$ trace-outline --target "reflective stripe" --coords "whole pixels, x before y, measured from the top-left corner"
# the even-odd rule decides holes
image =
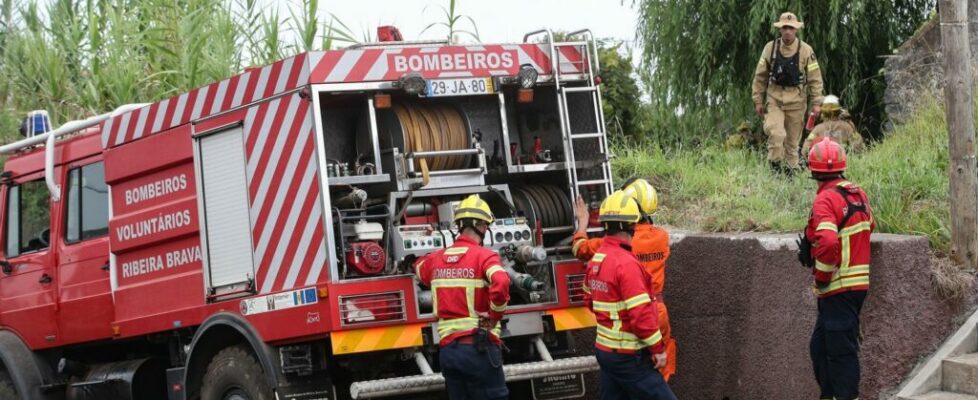
[[[599,311],[613,313],[618,314],[616,313],[624,308],[624,302],[606,302],[594,300],[592,303],[592,307],[595,311]]]
[[[452,247],[448,249],[447,248],[443,254],[448,255],[458,255],[466,253],[468,251],[468,247],[464,247],[460,246],[461,247]]]
[[[849,266],[845,274],[847,276],[857,275],[862,274],[868,274],[870,270],[870,265],[856,265],[854,266]]]
[[[656,330],[653,334],[646,338],[641,339],[641,342],[647,346],[653,346],[659,343],[662,339],[662,335],[660,330]]]
[[[613,329],[614,328],[609,328],[599,324],[596,326],[598,335],[600,335],[606,338],[615,340],[620,341],[632,341],[637,342],[639,341],[638,337],[631,333]]]
[[[492,275],[497,272],[504,272],[505,274],[505,270],[502,267],[498,265],[494,265],[487,269],[485,273],[486,277],[486,279],[491,280]]]
[[[845,236],[851,236],[863,231],[867,231],[871,229],[871,225],[869,221],[864,221],[854,225],[844,228],[840,231],[840,235]]]
[[[829,273],[833,273],[835,270],[837,268],[833,265],[826,264],[818,261],[819,260],[816,260],[815,267],[817,270],[822,272]]]
[[[446,320],[439,320],[438,325],[438,336],[443,338],[457,332],[470,330],[478,328],[479,324],[479,319],[475,317],[465,317]]]
[[[606,255],[602,253],[597,253],[592,257],[592,261],[595,262],[602,262]]]
[[[468,287],[465,289],[466,293],[466,299],[468,312],[470,316],[478,315],[475,309],[475,292],[476,288],[472,287]]]
[[[837,225],[831,222],[822,222],[817,226],[816,231],[825,230],[839,231]]]
[[[490,308],[492,311],[501,313],[506,311],[507,307],[507,303],[503,303],[502,305],[498,306],[490,301]]]
[[[842,235],[841,238],[841,259],[839,271],[840,274],[845,272],[845,270],[849,267],[851,260],[851,252],[850,237]]]
[[[436,279],[432,281],[432,289],[441,288],[482,288],[487,286],[487,283],[482,279],[464,279],[461,278],[457,279]]]
[[[814,63],[808,64],[807,69],[809,71],[813,71],[820,68],[817,62],[812,62]]]
[[[850,287],[865,286],[869,285],[870,281],[868,275],[861,275],[863,276],[843,277],[833,281],[831,284],[824,288],[817,289],[817,294],[825,294],[833,291]]]
[[[591,292],[590,288],[585,284],[583,285],[582,286],[582,290],[586,293],[590,294]]]
[[[643,304],[650,303],[651,299],[647,293],[643,293],[641,294],[625,300],[624,305],[626,310],[631,309]]]
[[[621,341],[608,338],[601,335],[596,335],[596,342],[600,344],[609,348],[616,349],[639,350],[647,346],[638,341]]]
[[[422,261],[418,262],[415,267],[415,274],[420,281],[422,278],[421,273],[421,269],[424,263],[423,259]]]

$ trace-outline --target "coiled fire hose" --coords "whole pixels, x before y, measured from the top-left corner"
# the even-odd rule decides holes
[[[394,111],[399,119],[404,135],[406,153],[416,152],[466,149],[468,145],[468,134],[465,122],[460,112],[457,108],[448,105],[430,104],[398,104],[393,107]],[[430,161],[425,158],[415,159],[416,167],[420,169],[422,174],[422,186],[427,185],[430,179],[429,174],[431,170],[439,170],[460,169],[465,167],[466,156],[449,156],[447,157],[433,157]]]

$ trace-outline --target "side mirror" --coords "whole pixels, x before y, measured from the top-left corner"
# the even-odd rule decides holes
[[[12,273],[13,267],[11,263],[7,261],[4,260],[0,260],[0,269],[5,275],[9,275]]]

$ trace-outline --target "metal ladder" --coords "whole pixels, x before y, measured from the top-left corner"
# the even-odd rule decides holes
[[[567,34],[567,38],[581,37],[584,41],[554,43],[552,31],[542,30],[525,34],[524,43],[530,36],[546,33],[549,45],[551,64],[561,127],[565,157],[565,165],[571,185],[571,195],[573,200],[580,193],[582,188],[592,186],[600,186],[604,188],[603,196],[612,192],[612,177],[610,167],[610,158],[603,115],[601,111],[601,93],[595,81],[596,74],[600,69],[597,50],[592,33],[587,28]],[[602,178],[582,181],[578,179],[578,164],[575,158],[575,142],[589,139],[598,139],[599,154],[604,156],[603,160],[598,160],[601,166]],[[596,132],[573,132],[568,109],[568,95],[586,93],[591,95]],[[582,74],[586,74],[584,86],[566,86],[561,82],[560,59],[559,50],[565,47],[584,47],[581,64]]]

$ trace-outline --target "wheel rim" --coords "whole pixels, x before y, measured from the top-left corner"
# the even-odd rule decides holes
[[[228,391],[223,398],[223,400],[251,400],[251,397],[245,392],[238,388],[233,389]]]

